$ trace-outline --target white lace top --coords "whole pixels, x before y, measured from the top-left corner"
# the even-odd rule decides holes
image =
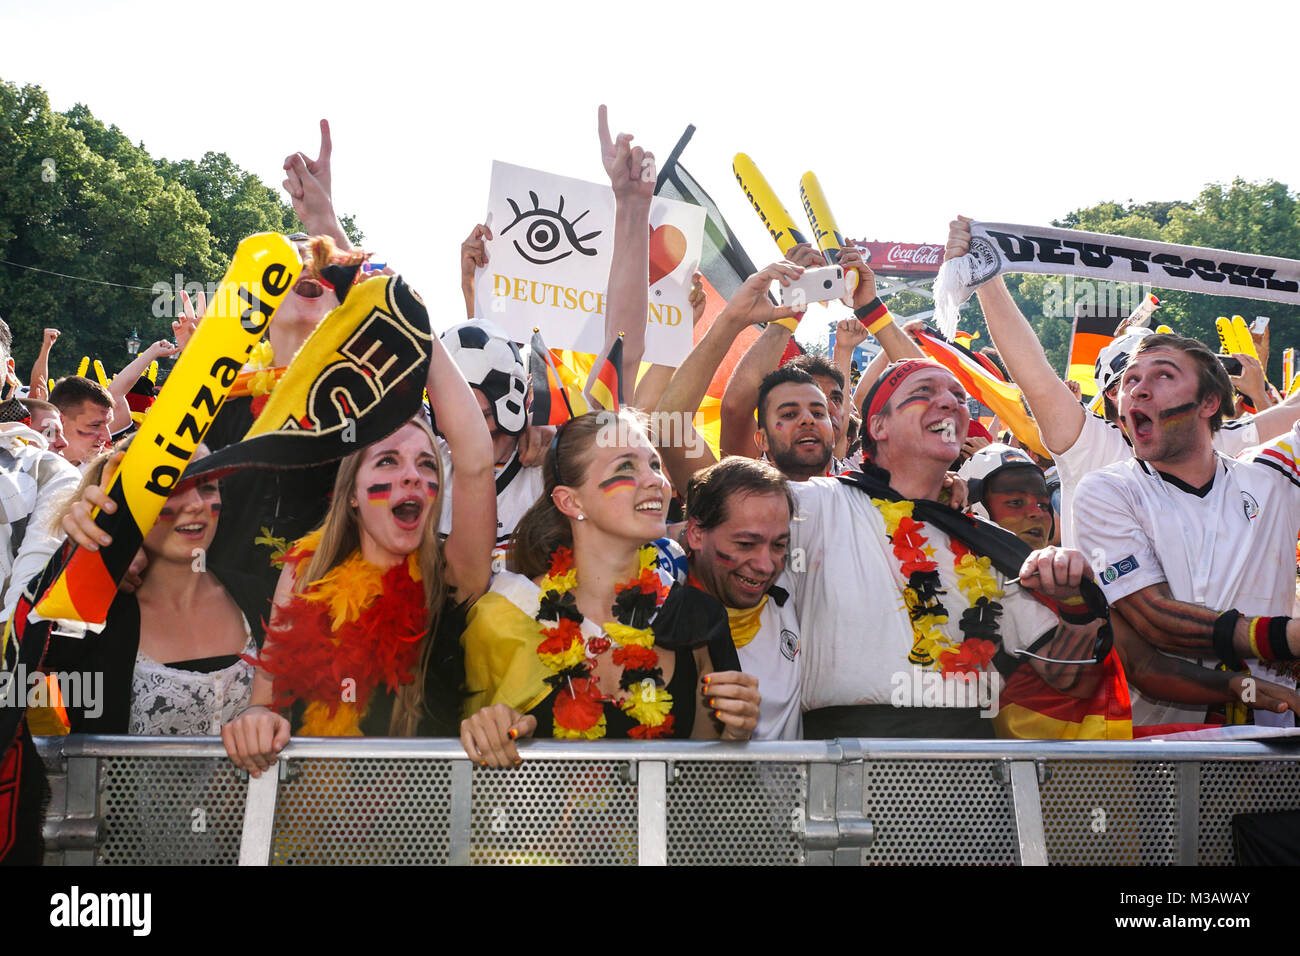
[[[207,673],[178,669],[161,663],[138,650],[133,677],[129,733],[135,735],[220,735],[222,725],[250,704],[254,667],[242,659],[227,667]],[[256,655],[256,646],[250,634],[243,649],[243,655]]]

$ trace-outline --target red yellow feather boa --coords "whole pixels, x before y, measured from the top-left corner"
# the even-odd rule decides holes
[[[361,736],[360,722],[373,693],[382,683],[390,692],[413,680],[421,643],[428,626],[428,612],[416,553],[386,572],[367,562],[358,551],[301,592],[293,595],[289,607],[277,607],[274,622],[266,629],[267,640],[257,663],[274,678],[274,707],[282,708],[300,699],[309,702],[300,733],[307,736]],[[320,544],[320,532],[314,532],[299,540],[286,556],[286,562],[302,568]]]

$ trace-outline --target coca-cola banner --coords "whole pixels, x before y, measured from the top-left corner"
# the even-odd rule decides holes
[[[923,277],[936,275],[942,262],[944,245],[850,240],[848,244],[860,251],[872,270],[878,274],[905,277]]]
[[[972,222],[969,253],[946,262],[935,283],[936,320],[944,334],[951,336],[957,325],[957,309],[980,284],[1003,272],[1075,276],[1119,282],[1144,282],[1156,287],[1198,293],[1300,304],[1300,261],[1073,230],[994,223]]]

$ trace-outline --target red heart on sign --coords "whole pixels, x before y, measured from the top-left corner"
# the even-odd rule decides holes
[[[649,242],[649,283],[652,285],[675,270],[684,258],[687,250],[687,239],[676,226],[665,224],[651,230]]]

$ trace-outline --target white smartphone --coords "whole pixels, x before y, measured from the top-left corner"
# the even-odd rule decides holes
[[[1267,329],[1270,319],[1268,316],[1257,316],[1251,326],[1251,332],[1255,334],[1262,334]]]
[[[854,292],[859,278],[856,269],[847,270],[837,265],[806,270],[798,279],[793,280],[790,285],[781,287],[781,304],[799,311],[805,311],[808,305],[818,302],[828,302],[837,298],[851,306]]]

